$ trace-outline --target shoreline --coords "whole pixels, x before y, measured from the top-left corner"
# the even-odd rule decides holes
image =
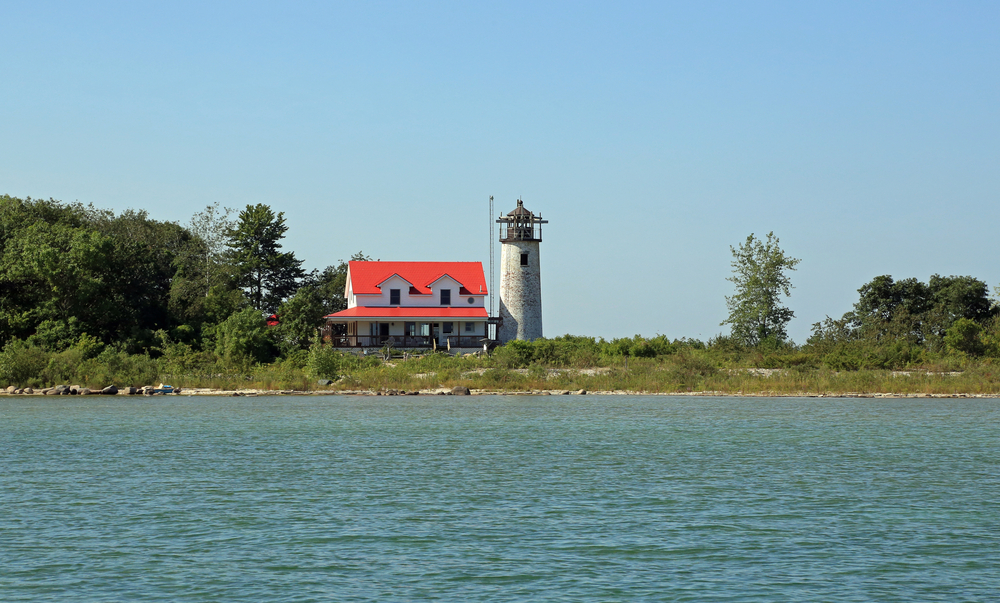
[[[967,393],[963,392],[941,393],[824,392],[785,392],[763,391],[736,393],[710,390],[685,392],[652,392],[617,390],[520,390],[516,391],[469,389],[464,392],[456,392],[452,389],[442,388],[415,390],[272,390],[250,389],[182,388],[179,392],[145,394],[141,392],[130,394],[123,392],[115,394],[89,394],[94,397],[124,396],[129,397],[176,396],[252,397],[275,396],[437,396],[445,395],[472,396],[562,396],[566,395],[611,396],[666,396],[756,398],[763,397],[786,398],[863,398],[886,399],[1000,399],[1000,394]],[[53,395],[40,392],[26,393],[13,393],[0,390],[0,397],[35,397]]]

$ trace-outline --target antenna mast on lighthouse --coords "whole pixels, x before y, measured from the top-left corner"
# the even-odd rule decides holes
[[[490,302],[489,315],[490,319],[494,317],[494,248],[495,244],[493,239],[494,235],[494,198],[491,194],[489,198],[489,220],[490,224],[489,251],[489,264],[490,274],[489,289],[488,293]],[[489,328],[488,323],[486,336],[490,338]],[[496,334],[494,333],[492,339],[496,339]]]
[[[493,195],[490,195],[490,316],[493,317]]]

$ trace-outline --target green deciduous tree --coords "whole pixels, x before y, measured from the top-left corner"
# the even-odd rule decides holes
[[[915,344],[938,342],[957,320],[964,318],[981,324],[996,314],[997,310],[991,304],[986,283],[970,276],[942,276],[934,274],[926,284],[913,277],[896,281],[889,275],[881,275],[859,288],[859,301],[855,304],[853,312],[845,315],[857,330],[859,338],[876,341],[906,339]]]
[[[302,261],[295,258],[294,253],[281,251],[280,241],[288,229],[282,212],[275,214],[266,204],[249,205],[241,212],[234,228],[227,232],[228,257],[234,269],[237,283],[245,292],[252,305],[257,309],[269,313],[276,311],[281,302],[297,290],[304,273],[301,267]]]
[[[286,354],[298,349],[306,349],[317,334],[317,330],[323,323],[324,317],[328,313],[318,294],[318,290],[313,287],[304,286],[300,288],[296,294],[282,304],[278,310],[279,324],[274,328],[275,336],[282,353]]]
[[[176,224],[151,220],[145,212],[128,210],[119,214],[83,205],[0,196],[0,288],[5,292],[0,298],[0,341],[13,337],[29,338],[45,324],[69,324],[75,320],[79,333],[87,333],[107,343],[122,342],[130,352],[147,347],[154,330],[170,326],[169,297],[179,254],[192,240],[190,233]]]
[[[932,299],[932,312],[928,319],[928,330],[942,336],[958,319],[964,318],[982,324],[997,313],[992,305],[986,283],[970,276],[953,276],[944,277],[934,274],[929,279],[928,286]]]
[[[789,296],[792,286],[787,272],[793,270],[800,260],[790,257],[778,245],[780,240],[770,232],[765,243],[752,234],[737,248],[731,248],[733,275],[727,279],[736,285],[735,295],[725,297],[729,314],[727,319],[720,324],[731,324],[732,336],[747,346],[756,346],[766,342],[783,342],[786,338],[786,325],[794,316],[793,311],[781,305],[781,295]]]
[[[273,359],[274,343],[264,319],[258,310],[248,308],[233,314],[215,327],[216,354],[230,367],[245,370],[258,363],[268,362]]]
[[[344,296],[348,263],[342,260],[338,265],[328,267],[321,272],[314,271],[306,276],[297,292],[280,306],[277,313],[280,321],[275,330],[277,342],[284,355],[295,350],[305,350],[324,322],[324,316],[346,309],[346,300]],[[351,257],[351,261],[366,261],[372,259],[359,251]]]
[[[175,261],[177,270],[171,284],[170,295],[170,311],[178,322],[200,327],[206,323],[215,324],[209,316],[211,303],[208,298],[223,296],[233,290],[241,297],[233,278],[233,271],[228,261],[227,235],[235,224],[230,218],[231,209],[219,207],[216,202],[193,216],[189,223],[188,229],[192,235],[192,239],[178,255]]]
[[[345,296],[346,282],[348,267],[348,261],[340,260],[338,264],[329,266],[321,272],[314,271],[305,278],[302,286],[310,286],[315,288],[327,314],[333,313],[346,309],[347,305]],[[371,261],[371,257],[360,251],[350,256],[350,261]]]
[[[944,342],[948,349],[971,355],[981,355],[985,350],[985,346],[980,336],[984,328],[978,323],[968,318],[961,317],[956,320],[946,332],[944,338]]]

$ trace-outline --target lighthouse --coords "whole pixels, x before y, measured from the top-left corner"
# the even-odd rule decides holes
[[[500,225],[501,259],[501,274],[499,315],[502,320],[497,337],[502,344],[515,339],[530,341],[543,336],[542,323],[539,244],[542,239],[541,225],[548,221],[524,208],[522,199],[518,199],[516,208],[505,216],[501,215],[496,221]]]

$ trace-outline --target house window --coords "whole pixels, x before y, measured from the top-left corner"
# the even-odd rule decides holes
[[[451,305],[451,289],[442,289],[440,292],[440,304],[444,306]]]
[[[528,266],[528,254],[529,253],[525,252],[520,254],[520,265],[523,266]]]
[[[431,326],[430,323],[420,323],[420,336],[430,336],[431,332],[430,330]]]
[[[474,332],[475,328],[475,324],[471,322],[466,322],[465,325],[465,332],[469,333]]]
[[[405,322],[405,329],[404,331],[406,335],[411,337],[416,335],[416,322]]]
[[[390,299],[389,304],[396,306],[400,305],[400,289],[390,289]]]
[[[449,334],[448,333],[453,333],[453,323],[451,322],[444,322],[443,325],[443,333]]]
[[[473,305],[475,301],[474,298],[470,297],[469,299],[468,297],[468,302],[471,306],[472,303]]]

